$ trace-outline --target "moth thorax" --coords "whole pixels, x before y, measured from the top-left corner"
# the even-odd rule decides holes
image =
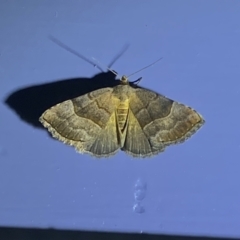
[[[129,105],[129,100],[125,100],[125,101],[120,103],[117,109],[117,118],[118,126],[120,131],[123,132],[126,126],[127,119],[128,115]]]

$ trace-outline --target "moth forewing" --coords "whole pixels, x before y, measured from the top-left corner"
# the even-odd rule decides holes
[[[204,123],[204,119],[194,110],[182,104],[176,102],[152,91],[142,88],[136,88],[129,85],[127,77],[123,76],[120,85],[112,88],[103,88],[64,102],[60,103],[44,112],[40,119],[42,123],[52,134],[56,138],[66,143],[75,147],[78,152],[90,154],[97,157],[107,157],[116,153],[119,148],[134,157],[148,157],[164,151],[165,147],[172,144],[183,142],[199,129]]]

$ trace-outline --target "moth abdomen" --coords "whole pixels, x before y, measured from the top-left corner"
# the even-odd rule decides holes
[[[117,109],[117,113],[116,111],[118,125],[120,130],[123,132],[125,128],[128,116],[129,106],[129,102],[127,101],[123,102],[121,102]]]

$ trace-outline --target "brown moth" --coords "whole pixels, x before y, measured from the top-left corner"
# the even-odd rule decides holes
[[[120,149],[135,157],[148,157],[164,151],[165,147],[169,145],[179,143],[184,141],[197,131],[204,123],[204,119],[201,115],[191,108],[167,98],[162,95],[146,89],[130,86],[127,76],[121,78],[120,84],[112,88],[105,88],[99,89],[73,99],[65,101],[54,106],[44,112],[40,118],[40,122],[51,132],[52,136],[65,143],[74,146],[79,153],[88,153],[97,157],[107,157],[114,154]]]

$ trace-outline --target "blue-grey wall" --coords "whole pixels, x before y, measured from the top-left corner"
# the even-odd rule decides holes
[[[81,229],[190,234],[228,236],[240,236],[240,192],[239,188],[240,176],[240,127],[239,122],[240,84],[240,1],[164,0],[123,0],[119,1],[75,0],[62,1],[56,0],[33,1],[29,0],[2,1],[0,9],[0,214],[0,225],[5,226],[51,227],[73,229]],[[44,101],[46,91],[39,90],[43,84],[74,78],[90,78],[99,73],[97,68],[61,48],[48,39],[50,34],[88,58],[95,57],[104,65],[108,65],[125,45],[130,43],[130,47],[111,67],[120,74],[128,75],[162,57],[162,61],[130,78],[134,80],[142,76],[141,86],[151,89],[194,108],[204,116],[206,123],[199,132],[183,144],[170,147],[164,152],[151,159],[134,159],[122,152],[109,159],[95,159],[87,155],[77,154],[74,149],[50,138],[45,130],[31,123],[31,117],[26,121],[27,115],[41,110],[39,101]],[[50,93],[57,98],[58,91],[53,88]],[[25,115],[20,117],[17,101]],[[20,89],[22,93],[16,99],[12,99]],[[35,85],[34,91],[28,89]],[[25,94],[35,93],[31,97]]]

